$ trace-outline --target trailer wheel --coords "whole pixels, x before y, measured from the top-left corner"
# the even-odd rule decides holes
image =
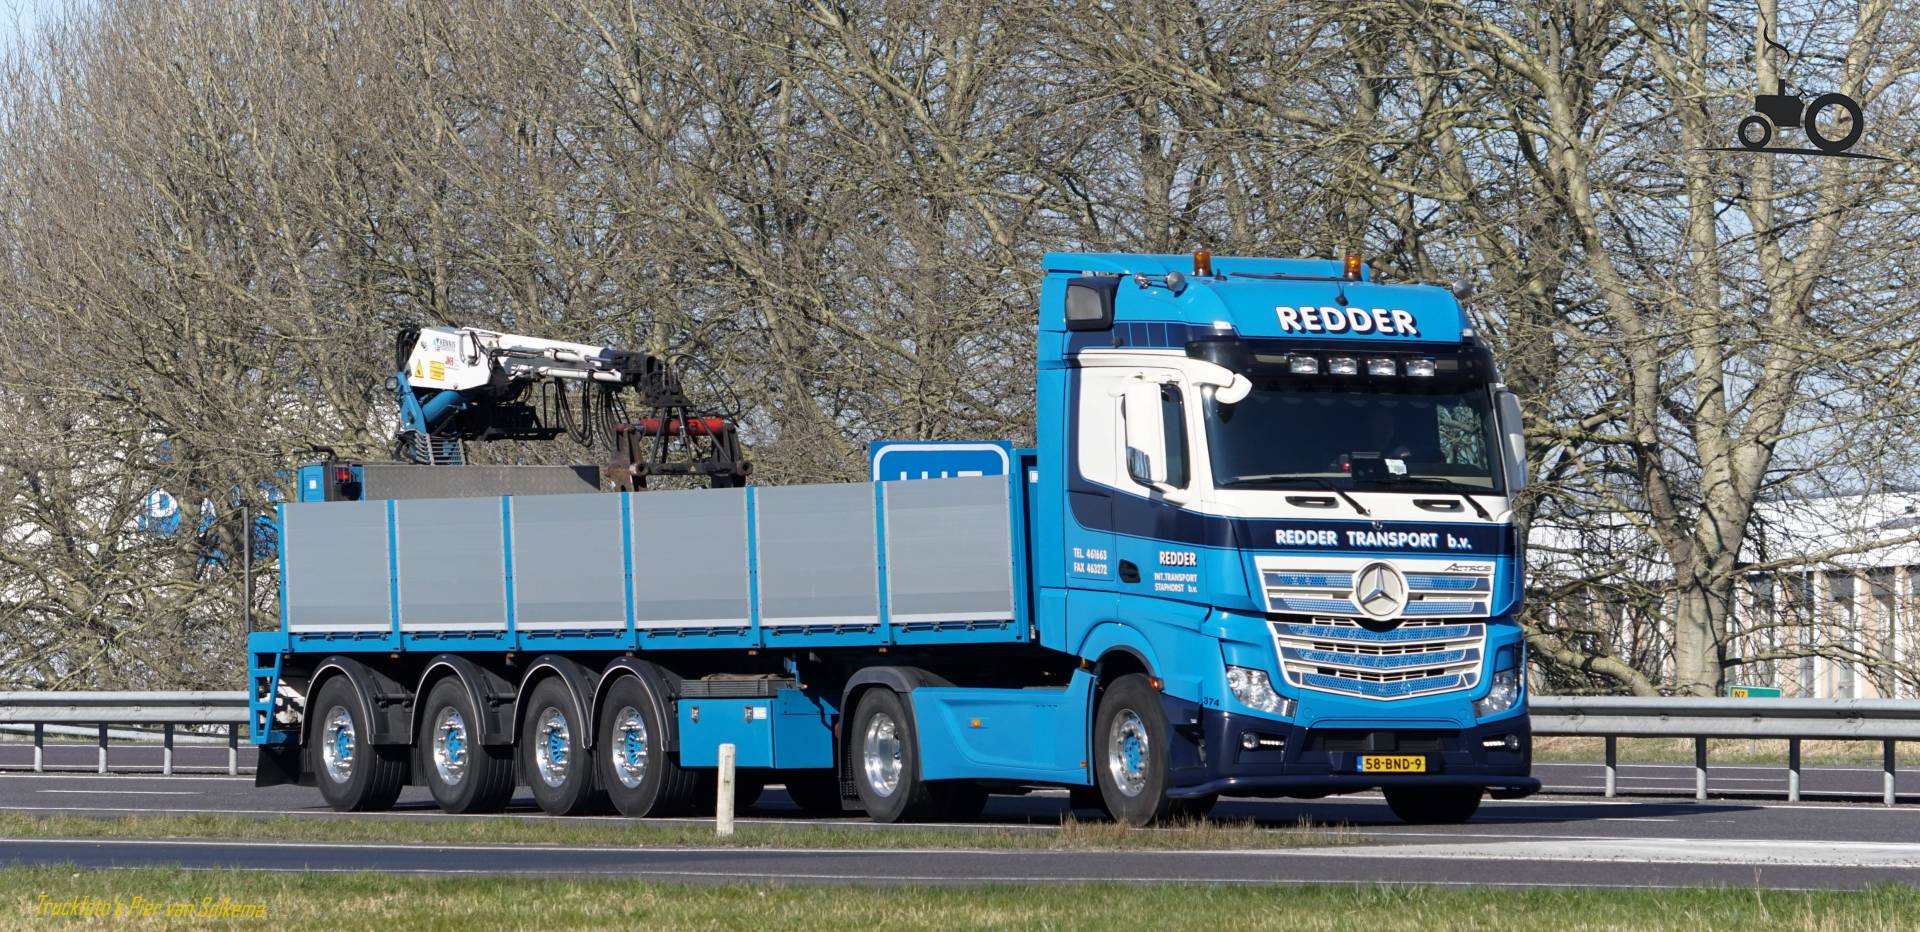
[[[336,811],[383,811],[391,808],[406,782],[406,748],[371,745],[371,724],[365,720],[351,682],[343,676],[328,680],[318,692],[311,707],[320,712],[311,736],[309,765],[324,800]]]
[[[1094,723],[1094,734],[1096,779],[1107,808],[1116,820],[1140,828],[1164,820],[1172,807],[1167,794],[1167,745],[1170,732],[1158,693],[1143,674],[1121,676],[1103,691]]]
[[[1410,824],[1456,824],[1469,821],[1481,803],[1482,791],[1480,787],[1409,786],[1384,788],[1383,793],[1390,808],[1397,817]]]
[[[789,798],[805,815],[819,817],[839,816],[844,812],[839,778],[833,769],[783,771],[776,776],[783,784]]]
[[[605,801],[607,793],[599,787],[592,754],[585,745],[582,723],[577,720],[567,689],[558,678],[550,678],[538,684],[531,693],[522,718],[520,747],[525,780],[541,810],[553,815],[575,815],[590,811]]]
[[[698,804],[699,774],[679,768],[676,756],[666,749],[665,711],[636,676],[622,676],[609,685],[599,721],[601,779],[616,810],[629,817],[676,815],[691,812]]]
[[[467,693],[456,678],[441,679],[429,692],[416,744],[425,781],[435,801],[448,813],[489,813],[502,811],[512,799],[515,781],[511,747],[486,746],[479,742],[479,719]]]
[[[862,805],[873,820],[885,823],[923,820],[934,812],[937,800],[929,785],[920,778],[917,737],[901,697],[890,689],[876,688],[865,692],[858,703],[849,739],[854,782]]]

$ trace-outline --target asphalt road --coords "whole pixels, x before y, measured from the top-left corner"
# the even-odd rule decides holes
[[[652,850],[196,841],[0,840],[0,864],[63,863],[97,867],[163,864],[251,869],[597,874],[681,880],[773,880],[793,882],[947,883],[1084,881],[1246,883],[1360,882],[1637,887],[1706,884],[1778,887],[1856,887],[1890,880],[1920,885],[1920,805],[1835,804],[1673,799],[1602,800],[1591,795],[1557,795],[1487,803],[1473,821],[1463,826],[1417,827],[1400,824],[1377,796],[1315,800],[1223,800],[1214,817],[1288,827],[1302,822],[1347,826],[1372,840],[1356,847],[1266,851],[1175,852]],[[315,818],[447,819],[418,787],[407,791],[395,813],[346,816],[326,810],[310,787],[255,788],[248,777],[0,773],[0,811],[43,814],[208,813]],[[1064,793],[995,797],[983,821],[1046,832],[1068,808]],[[1690,767],[1623,769],[1622,784],[1691,794]],[[781,791],[773,788],[742,820],[790,822],[798,817]],[[1598,786],[1595,765],[1542,765],[1549,782]],[[1877,770],[1809,773],[1809,780],[1878,791]],[[223,769],[225,748],[181,748],[181,759],[198,755]],[[851,815],[823,821],[881,832],[893,830]],[[547,819],[522,795],[509,815],[530,820]]]

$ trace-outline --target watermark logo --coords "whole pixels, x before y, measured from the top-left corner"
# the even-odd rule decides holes
[[[1886,160],[1882,157],[1848,152],[1862,137],[1865,127],[1864,115],[1860,104],[1850,96],[1839,92],[1827,92],[1806,100],[1805,89],[1790,85],[1783,68],[1771,93],[1758,93],[1753,99],[1753,112],[1737,124],[1736,135],[1741,149],[1757,152]],[[1768,144],[1784,138],[1784,132],[1798,129],[1814,147],[1810,149]],[[1762,34],[1767,46],[1787,54],[1789,67],[1794,54],[1791,49],[1773,40],[1763,27]],[[1741,151],[1724,146],[1720,151]]]

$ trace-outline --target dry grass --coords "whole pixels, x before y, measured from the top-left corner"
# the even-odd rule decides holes
[[[1342,825],[1321,825],[1304,820],[1293,826],[1275,827],[1246,822],[1191,821],[1149,830],[1133,830],[1113,823],[1065,821],[1058,826],[893,827],[795,822],[738,824],[735,836],[718,838],[710,824],[607,819],[571,821],[481,817],[450,819],[248,817],[215,815],[99,817],[0,813],[0,847],[6,838],[187,838],[372,843],[565,845],[583,847],[736,847],[740,848],[1114,850],[1266,849],[1358,844],[1370,840]]]
[[[1587,930],[1905,930],[1920,916],[1920,892],[1906,886],[1884,886],[1863,891],[1791,892],[1726,888],[1648,891],[1533,889],[1497,891],[1376,886],[1245,887],[1106,885],[846,888],[827,886],[661,884],[634,880],[271,873],[161,869],[94,871],[47,867],[0,870],[0,928],[42,927],[41,905],[88,897],[104,903],[218,903],[221,898],[265,912],[265,921],[189,920],[137,916],[100,923],[118,927],[358,929],[571,929],[575,928],[748,929],[1192,929],[1383,930],[1485,929],[1512,932]]]

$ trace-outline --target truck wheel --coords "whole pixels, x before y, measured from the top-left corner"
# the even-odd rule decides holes
[[[426,783],[437,804],[448,813],[489,813],[502,811],[512,799],[515,783],[511,749],[482,745],[479,740],[479,718],[459,680],[447,677],[430,689],[416,742]]]
[[[1167,743],[1170,732],[1158,695],[1144,674],[1132,674],[1119,678],[1103,691],[1094,722],[1094,734],[1096,778],[1106,806],[1116,820],[1140,828],[1166,819],[1171,803],[1167,795]]]
[[[765,770],[736,770],[735,789],[735,808],[736,812],[751,808],[761,797],[768,783],[768,777]]]
[[[700,784],[698,774],[678,767],[677,757],[666,749],[665,712],[637,677],[621,676],[608,688],[599,723],[600,752],[596,757],[601,770],[601,781],[617,811],[628,817],[679,815],[693,810]]]
[[[787,795],[805,815],[817,817],[835,817],[843,814],[840,782],[836,773],[831,769],[781,772],[777,777],[783,782]]]
[[[1112,819],[1112,813],[1108,810],[1099,786],[1074,786],[1069,788],[1069,807],[1071,814],[1078,818],[1085,816],[1090,816],[1100,819]]]
[[[851,761],[858,797],[872,820],[885,823],[921,820],[932,814],[936,800],[928,784],[920,778],[916,735],[901,697],[889,689],[875,688],[863,694],[858,704],[851,733]]]
[[[336,811],[383,811],[391,808],[406,781],[406,748],[371,745],[371,724],[364,720],[351,683],[344,675],[329,680],[319,691],[311,707],[320,713],[311,736],[309,763],[324,801]]]
[[[588,812],[606,800],[606,792],[599,788],[592,755],[585,745],[582,723],[576,719],[568,692],[559,678],[548,678],[535,687],[527,702],[521,725],[521,754],[524,765],[524,780],[542,810],[553,815],[574,815]]]
[[[1477,787],[1388,787],[1383,790],[1387,803],[1396,816],[1409,824],[1454,824],[1467,822],[1477,810],[1482,800],[1482,789]]]

